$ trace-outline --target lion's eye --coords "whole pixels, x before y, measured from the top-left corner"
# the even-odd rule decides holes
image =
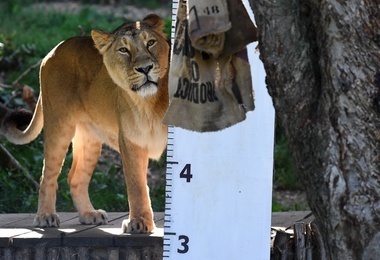
[[[118,49],[119,52],[124,53],[128,53],[129,52],[127,48],[126,47],[122,47]]]
[[[156,42],[155,40],[149,40],[147,43],[147,47],[149,47],[153,46]]]

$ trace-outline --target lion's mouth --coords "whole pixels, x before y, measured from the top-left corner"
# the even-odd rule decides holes
[[[134,85],[132,88],[133,91],[137,92],[143,89],[152,87],[156,87],[158,86],[157,82],[152,81],[148,80],[146,80],[142,85],[138,86]]]

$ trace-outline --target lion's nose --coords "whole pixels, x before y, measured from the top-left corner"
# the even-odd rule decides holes
[[[145,67],[143,67],[135,68],[136,71],[144,74],[148,74],[149,72],[153,67],[153,65],[149,65]]]

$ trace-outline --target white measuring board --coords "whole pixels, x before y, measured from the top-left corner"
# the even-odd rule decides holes
[[[255,111],[247,113],[246,120],[222,131],[207,133],[198,133],[171,126],[169,126],[167,155],[166,200],[163,255],[164,259],[219,260],[251,259],[256,260],[265,260],[270,259],[270,239],[274,136],[274,111],[271,99],[267,91],[265,83],[265,72],[262,64],[255,49],[257,42],[248,46],[249,57],[255,94]],[[178,1],[174,0],[173,5],[173,25],[172,40],[174,37],[174,28],[178,5]],[[253,17],[248,1],[243,1],[249,14]]]

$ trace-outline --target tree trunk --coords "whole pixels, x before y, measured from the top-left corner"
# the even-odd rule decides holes
[[[322,233],[326,251],[330,259],[380,259],[380,162],[379,157],[380,117],[380,0],[303,0],[250,0],[259,31],[260,54],[267,73],[266,83],[274,104],[276,112],[286,136],[301,179],[307,191],[309,204],[316,217],[317,223]]]

